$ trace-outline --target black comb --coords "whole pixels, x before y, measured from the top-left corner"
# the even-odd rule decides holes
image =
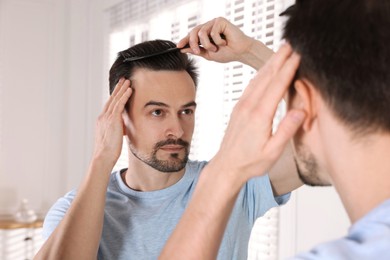
[[[124,58],[123,62],[137,61],[138,60],[145,59],[151,57],[160,55],[176,51],[190,47],[189,44],[186,44],[185,46],[181,48],[175,47],[170,48],[160,51],[153,53],[148,54],[141,56],[139,56]],[[227,40],[226,39],[225,35],[221,34],[220,33],[221,38],[225,40]],[[211,43],[214,44],[215,44],[211,37],[209,37]],[[202,46],[200,42],[199,41],[199,46]]]

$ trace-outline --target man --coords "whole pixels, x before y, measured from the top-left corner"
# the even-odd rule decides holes
[[[285,13],[289,16],[285,26],[284,37],[290,43],[283,46],[259,72],[249,85],[234,110],[220,150],[202,173],[190,204],[164,250],[161,259],[203,259],[214,259],[228,218],[241,185],[249,179],[270,168],[292,136],[293,144],[300,177],[306,184],[315,186],[334,185],[353,224],[345,237],[318,246],[306,253],[296,256],[301,259],[390,259],[390,163],[388,157],[390,149],[390,48],[388,44],[390,40],[390,3],[386,1],[364,0],[299,1]],[[216,45],[213,49],[206,46],[201,52],[215,55],[230,43],[229,24],[222,19],[218,19],[197,28],[181,43],[199,41],[207,43],[206,36],[211,35]],[[271,135],[272,120],[277,104],[288,88],[288,112],[276,133]],[[218,181],[220,185],[211,189],[210,184]],[[226,41],[219,39],[220,32],[225,35]]]
[[[48,238],[35,259],[147,259],[156,259],[168,238],[178,222],[191,196],[205,162],[188,161],[189,149],[194,128],[195,96],[197,77],[193,61],[178,50],[170,50],[176,47],[172,42],[157,40],[142,43],[120,52],[110,71],[110,90],[112,94],[105,106],[98,120],[94,154],[84,181],[77,191],[72,191],[59,200],[49,211],[44,224],[44,234]],[[300,185],[297,177],[287,178],[275,167],[269,176],[259,177],[247,182],[240,194],[227,232],[218,255],[219,259],[245,259],[247,254],[247,247],[251,229],[257,217],[263,215],[268,209],[286,201],[289,196],[276,197],[290,191]],[[120,154],[123,134],[127,137],[129,149],[129,168],[110,174]],[[294,166],[285,170],[294,171]]]

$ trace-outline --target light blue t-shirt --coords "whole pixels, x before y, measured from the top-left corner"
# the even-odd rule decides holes
[[[319,245],[310,251],[296,256],[291,259],[323,260],[327,259],[338,260],[343,260],[347,259],[356,260],[386,260],[390,259],[390,199],[388,199],[354,224],[350,228],[347,236],[343,238]]]
[[[138,260],[156,260],[164,245],[182,216],[196,185],[200,173],[207,162],[200,162],[188,161],[184,176],[175,184],[162,190],[147,192],[141,192],[130,189],[122,180],[119,171],[112,173],[107,191],[103,230],[98,253],[98,259],[123,260],[133,259]],[[219,252],[218,259],[223,260],[233,259],[240,260],[247,259],[248,242],[255,220],[271,208],[284,203],[288,200],[289,194],[280,197],[274,198],[268,175],[252,179],[242,188],[237,200],[225,232]],[[71,191],[55,203],[46,216],[43,227],[44,237],[47,238],[61,221],[75,196],[76,191]]]

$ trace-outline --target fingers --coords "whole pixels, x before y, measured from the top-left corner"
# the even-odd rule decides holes
[[[226,24],[229,22],[224,18],[217,18],[203,24],[197,26],[189,32],[187,36],[179,41],[177,45],[178,48],[183,48],[188,44],[191,49],[184,49],[183,52],[190,52],[197,55],[201,54],[203,49],[208,51],[215,52],[218,50],[218,46],[226,46],[226,41],[221,36],[225,33]],[[201,45],[202,47],[198,46]]]
[[[188,43],[190,47],[192,52],[195,54],[199,54],[200,52],[200,48],[198,43],[199,43],[198,31],[199,31],[202,25],[199,25],[189,32],[188,39]]]
[[[301,110],[290,110],[283,119],[280,123],[278,128],[274,135],[270,139],[264,151],[271,156],[272,160],[276,160],[280,156],[288,142],[295,134],[299,128],[302,124],[305,118],[305,113]]]
[[[114,89],[114,90],[105,104],[103,108],[103,112],[106,112],[107,111],[115,96],[119,92],[120,86],[122,86],[125,79],[123,78],[121,78],[116,85]]]
[[[250,83],[243,95],[237,104],[237,111],[232,111],[237,113],[241,117],[247,116],[252,122],[253,126],[256,130],[252,134],[256,133],[259,137],[259,140],[264,140],[264,158],[268,163],[272,163],[279,157],[288,141],[295,133],[304,120],[305,115],[303,111],[297,110],[290,111],[280,124],[278,129],[274,135],[272,135],[272,123],[278,105],[289,86],[290,86],[299,64],[299,55],[293,53],[291,47],[287,45],[282,47],[267,64],[265,69],[260,71]]]
[[[284,63],[289,57],[293,52],[293,50],[290,44],[286,43],[287,44],[283,44],[275,54],[275,55],[272,56],[269,61],[260,71],[269,70],[272,72],[276,72],[277,70],[281,68]]]
[[[290,86],[300,62],[300,58],[298,54],[294,53],[289,45],[287,45],[280,50],[270,62],[267,69],[262,72],[272,75],[265,80],[268,83],[263,86],[255,86],[252,94],[247,98],[247,102],[255,104],[254,108],[255,114],[259,114],[265,124],[272,125],[272,121],[274,117],[279,103]],[[295,134],[303,122],[305,117],[304,111],[300,110],[290,110],[281,122],[275,134],[270,135],[269,139],[264,148],[264,153],[269,155],[270,161],[276,160],[282,153],[287,143]]]
[[[222,38],[221,36],[224,32],[224,31],[220,29],[222,28],[220,22],[216,19],[214,19],[210,21],[201,26],[198,32],[199,42],[201,43],[202,47],[208,51],[216,52],[218,49],[218,45],[226,43]]]
[[[271,81],[280,70],[292,53],[292,49],[290,45],[286,44],[281,46],[281,47],[269,60],[258,72],[255,76],[250,82],[248,86],[245,90],[240,100],[245,100],[248,98],[256,99],[253,101],[257,103],[269,85]]]
[[[119,97],[118,101],[114,107],[113,112],[118,113],[122,113],[124,111],[126,104],[128,101],[132,93],[132,89],[129,87],[127,88],[126,88],[123,94]]]
[[[189,33],[187,36],[183,38],[178,42],[176,46],[179,48],[183,48],[188,44],[189,40]]]
[[[221,37],[224,35],[223,30],[215,30],[217,29],[213,27],[211,33],[210,31],[210,36],[216,46],[226,46],[227,43],[225,38]]]
[[[105,108],[105,112],[110,113],[115,112],[122,112],[126,103],[130,97],[131,93],[130,84],[130,80],[124,80],[121,79],[118,83],[114,91],[106,104],[107,108],[106,110]],[[122,110],[118,111],[118,109]]]
[[[270,90],[264,92],[261,97],[258,97],[260,103],[264,101],[270,100],[274,100],[280,102],[285,94],[287,89],[289,88],[299,65],[300,58],[298,54],[293,53],[283,64],[275,75],[270,81],[267,88]],[[277,108],[278,103],[273,106],[274,109],[269,114],[273,116]],[[256,98],[256,95],[253,95],[253,98]]]

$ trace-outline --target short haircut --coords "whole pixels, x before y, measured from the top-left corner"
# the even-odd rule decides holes
[[[112,93],[116,85],[121,78],[130,79],[136,69],[141,68],[148,69],[154,71],[160,71],[164,70],[171,71],[187,71],[194,82],[195,86],[197,86],[198,80],[198,75],[196,67],[193,60],[189,58],[187,54],[182,53],[178,50],[170,51],[166,53],[143,58],[132,61],[125,61],[126,58],[133,57],[139,57],[148,56],[171,48],[175,48],[176,46],[173,42],[164,40],[154,40],[148,41],[133,46],[123,51],[119,52],[117,57],[110,70],[109,74],[110,94]]]
[[[358,133],[363,133],[375,131],[390,131],[390,1],[377,0],[297,0],[295,5],[286,10],[285,14],[289,17],[285,24],[284,37],[291,45],[295,51],[301,55],[301,62],[298,70],[297,77],[309,79],[316,87],[337,118],[347,126]]]

